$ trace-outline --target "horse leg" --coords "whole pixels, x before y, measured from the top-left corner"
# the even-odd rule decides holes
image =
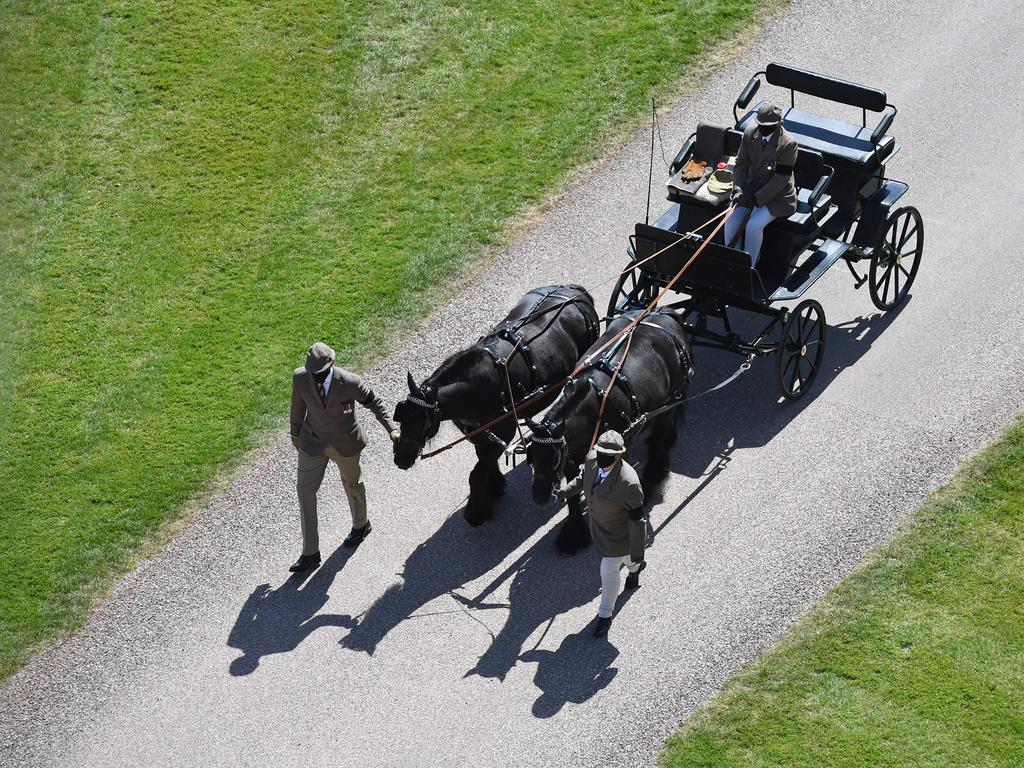
[[[502,451],[498,446],[481,444],[475,448],[478,460],[469,477],[470,491],[466,507],[463,514],[465,520],[472,526],[478,526],[493,518],[495,502],[502,490],[504,479],[498,466],[498,459]],[[500,478],[500,484],[495,478]]]
[[[651,426],[647,444],[647,460],[643,469],[641,480],[645,495],[649,497],[667,477],[669,468],[671,451],[676,441],[678,432],[677,421],[682,407],[668,411],[656,417]]]
[[[556,537],[555,544],[557,551],[565,555],[573,555],[589,546],[592,540],[588,524],[584,516],[584,496],[582,493],[567,500],[567,517],[563,522]],[[570,480],[569,469],[566,469],[566,479]],[[574,471],[572,477],[577,476]]]

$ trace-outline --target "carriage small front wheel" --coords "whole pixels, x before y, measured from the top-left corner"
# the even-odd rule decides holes
[[[827,328],[824,311],[819,302],[809,299],[803,301],[789,314],[782,331],[782,337],[776,357],[776,378],[781,393],[787,400],[796,400],[804,395],[817,375],[823,360]]]
[[[608,306],[608,317],[613,318],[629,310],[644,308],[648,306],[658,294],[658,288],[648,274],[639,266],[632,265],[619,275],[611,295]],[[631,258],[635,260],[635,256],[630,254]]]
[[[908,206],[898,209],[888,216],[872,251],[869,275],[870,295],[875,306],[882,311],[888,311],[899,305],[907,295],[919,269],[924,241],[923,219],[916,208]]]

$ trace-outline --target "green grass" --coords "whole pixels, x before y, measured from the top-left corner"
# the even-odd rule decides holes
[[[0,680],[10,674],[39,643],[78,624],[96,595],[202,489],[285,418],[290,370],[313,339],[333,341],[345,363],[357,367],[384,350],[416,317],[443,298],[489,247],[507,237],[509,221],[556,189],[569,170],[594,157],[643,121],[650,93],[665,96],[701,63],[704,50],[740,31],[764,4],[749,0],[610,2],[606,0],[317,2],[23,2],[0,0]]]
[[[971,462],[953,483],[932,497],[903,531],[800,621],[774,649],[728,683],[723,692],[668,741],[661,762],[666,768],[703,767],[869,768],[933,766],[937,768],[1018,768],[1024,764],[1024,417],[1017,419],[1002,440]]]

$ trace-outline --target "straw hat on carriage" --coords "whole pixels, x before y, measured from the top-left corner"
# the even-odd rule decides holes
[[[720,194],[728,192],[732,189],[733,183],[733,171],[726,168],[720,168],[713,172],[706,185],[706,190],[712,194]]]

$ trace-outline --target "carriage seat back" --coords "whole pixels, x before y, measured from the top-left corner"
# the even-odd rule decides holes
[[[884,91],[785,65],[771,62],[765,69],[765,77],[769,84],[828,100],[876,112],[884,111],[887,104],[887,96]]]
[[[809,234],[822,219],[831,202],[830,196],[826,193],[832,177],[831,169],[825,165],[821,154],[801,147],[798,151],[797,159],[794,168],[794,178],[797,194],[797,210],[786,219],[776,219],[770,226],[777,229],[798,234]]]
[[[693,157],[698,160],[702,160],[712,164],[718,162],[724,152],[726,127],[703,122],[699,122],[695,134],[695,142],[693,152]]]
[[[717,242],[721,237],[720,232],[714,242],[707,243],[703,252],[692,263],[675,287],[677,291],[688,286],[699,286],[741,296],[751,296],[753,272],[748,254],[724,246]],[[696,242],[684,240],[679,233],[665,230],[638,222],[635,227],[635,257],[642,262],[657,253],[653,258],[641,265],[641,269],[653,276],[657,284],[664,285],[691,259],[697,247]]]

